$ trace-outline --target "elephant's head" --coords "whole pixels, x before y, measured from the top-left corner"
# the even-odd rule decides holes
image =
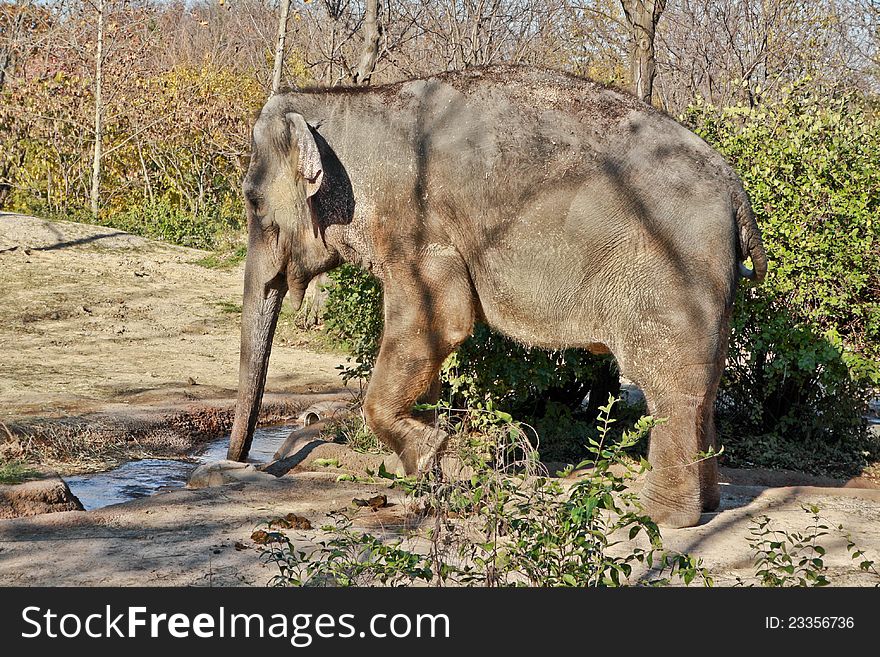
[[[244,460],[248,453],[258,415],[266,377],[272,340],[282,300],[289,289],[293,310],[299,310],[309,281],[337,264],[338,256],[325,242],[318,215],[320,210],[317,195],[328,196],[322,186],[328,186],[333,175],[326,175],[321,151],[329,152],[329,147],[298,112],[278,110],[278,103],[270,101],[257,120],[253,130],[252,157],[243,185],[249,236],[242,314],[238,400],[228,453],[229,460]],[[332,156],[334,166],[339,162]]]

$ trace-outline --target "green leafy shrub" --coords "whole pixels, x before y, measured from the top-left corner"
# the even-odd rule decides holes
[[[851,475],[879,452],[862,418],[867,398],[880,382],[880,166],[880,120],[858,97],[822,97],[805,83],[795,87],[779,102],[751,109],[739,107],[719,109],[697,101],[688,111],[684,120],[731,161],[743,179],[763,235],[770,264],[767,280],[758,287],[744,286],[736,301],[728,363],[718,402],[719,434],[730,464],[789,468],[833,475]]]
[[[451,395],[453,404],[476,408],[495,407],[516,415],[522,419],[541,417],[546,414],[548,404],[557,404],[572,409],[577,408],[590,390],[602,359],[585,351],[574,349],[552,351],[536,348],[527,348],[479,323],[472,336],[444,363],[441,373]]]
[[[441,420],[452,433],[457,456],[472,475],[448,480],[436,471],[418,479],[395,477],[380,469],[380,474],[405,490],[412,499],[408,506],[420,510],[424,528],[415,535],[388,540],[352,529],[352,516],[332,514],[333,523],[322,527],[323,534],[306,544],[280,532],[272,533],[261,556],[279,570],[269,583],[280,586],[402,585],[417,582],[471,586],[540,586],[615,587],[632,583],[660,585],[675,581],[688,585],[696,579],[709,586],[713,581],[699,560],[688,555],[664,551],[658,527],[642,513],[635,493],[628,489],[633,480],[648,467],[646,462],[635,463],[624,455],[625,450],[642,441],[655,421],[646,416],[616,441],[611,434],[613,400],[600,409],[597,439],[587,439],[590,456],[576,467],[584,472],[572,486],[543,474],[522,426],[503,412],[472,409],[464,412],[441,408]],[[646,537],[643,546],[632,542],[640,534]]]
[[[345,346],[350,355],[348,366],[341,369],[345,383],[353,378],[368,379],[378,354],[383,324],[382,293],[381,285],[377,279],[354,265],[346,264],[329,273],[332,282],[324,311],[325,327],[329,334]]]
[[[232,227],[229,221],[224,221],[220,214],[207,211],[196,216],[184,208],[164,200],[158,200],[140,205],[134,205],[116,213],[104,213],[98,218],[101,224],[154,239],[159,239],[179,245],[208,250],[214,249],[222,238]]]

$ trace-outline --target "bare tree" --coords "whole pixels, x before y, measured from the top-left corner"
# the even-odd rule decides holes
[[[95,110],[94,115],[94,145],[92,169],[92,178],[90,198],[90,204],[92,215],[97,217],[99,209],[99,202],[103,130],[103,90],[102,86],[103,80],[104,33],[105,21],[105,0],[97,0],[97,4],[93,5],[95,9],[97,22],[96,27],[96,39],[94,97]]]
[[[565,30],[558,42],[557,48],[563,53],[563,66],[575,72],[607,83],[624,84],[630,76],[627,71],[630,46],[630,27],[623,13],[620,0],[586,0],[578,3],[566,0],[564,4]]]
[[[654,79],[656,74],[655,49],[654,45],[656,29],[662,13],[665,8],[666,0],[621,0],[623,10],[631,31],[630,54],[630,61],[633,89],[637,97],[647,103],[652,103]]]
[[[271,92],[273,94],[277,92],[281,85],[283,63],[284,59],[285,45],[291,0],[280,0],[278,32],[277,37],[277,43],[275,51],[272,81]]]
[[[0,90],[3,89],[7,73],[13,66],[16,50],[20,36],[25,31],[32,0],[18,0],[14,3],[0,5]]]
[[[776,95],[794,82],[808,76],[816,83],[838,88],[877,89],[876,42],[878,23],[876,15],[872,17],[869,7],[878,0],[818,0],[808,3],[797,0],[667,0],[662,29],[657,33],[658,89],[661,102],[666,109],[679,112],[698,95],[718,106],[742,103],[753,106],[766,97]]]
[[[379,0],[366,0],[363,28],[363,46],[360,60],[352,75],[352,81],[356,84],[368,85],[375,70],[379,55],[379,48],[381,36],[379,18]]]

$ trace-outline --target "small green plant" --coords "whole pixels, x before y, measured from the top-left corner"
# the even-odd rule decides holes
[[[211,269],[227,270],[233,268],[242,262],[246,258],[247,248],[244,246],[239,246],[234,251],[228,252],[213,252],[195,261],[194,264]]]
[[[762,585],[770,587],[813,586],[825,586],[830,583],[827,577],[827,567],[824,562],[825,548],[818,544],[818,540],[829,533],[829,527],[821,520],[818,507],[814,506],[802,505],[803,510],[811,515],[812,523],[803,531],[791,532],[772,528],[770,517],[765,515],[754,519],[750,525],[748,542],[754,553],[755,573]]]
[[[329,514],[333,523],[321,528],[330,538],[320,540],[306,548],[299,548],[282,532],[269,532],[267,545],[262,549],[264,559],[276,565],[279,571],[269,582],[270,586],[354,586],[377,585],[394,586],[411,584],[417,581],[430,582],[433,578],[433,573],[424,556],[405,548],[402,541],[389,544],[371,534],[355,532],[351,528],[351,520],[343,514]]]
[[[475,538],[464,542],[460,554],[469,565],[462,568],[461,580],[489,586],[619,586],[627,582],[638,563],[646,568],[641,584],[664,584],[677,577],[687,585],[699,576],[706,585],[712,581],[697,559],[663,551],[660,533],[655,523],[643,513],[635,493],[628,486],[649,467],[646,461],[634,462],[624,452],[643,440],[657,421],[645,416],[617,439],[611,435],[613,400],[600,407],[596,438],[589,438],[586,448],[590,456],[563,474],[581,471],[586,473],[567,489],[561,480],[528,471],[537,458],[520,440],[499,441],[489,449],[495,468],[478,468],[470,481],[471,502],[480,521]],[[513,437],[524,428],[516,422],[502,421],[502,432],[493,435]],[[629,544],[641,533],[648,538],[646,548]],[[525,454],[519,461],[510,455],[518,452]]]
[[[623,452],[643,439],[656,421],[648,416],[616,440],[611,433],[613,400],[601,408],[597,439],[589,438],[587,448],[592,455],[565,474],[579,471],[581,475],[571,486],[544,473],[528,437],[532,430],[501,411],[477,410],[460,411],[438,408],[440,422],[451,432],[460,476],[448,479],[439,468],[418,479],[397,477],[382,469],[375,475],[406,491],[422,519],[422,529],[390,544],[373,535],[352,530],[352,517],[333,515],[334,523],[323,528],[330,536],[302,549],[283,533],[262,551],[265,559],[279,568],[272,585],[319,585],[408,584],[416,581],[471,586],[620,586],[630,583],[636,565],[640,566],[637,584],[660,585],[673,581],[713,583],[699,559],[663,550],[659,528],[641,512],[635,493],[628,489],[632,479],[648,467],[644,460],[636,464]],[[631,543],[641,534],[646,538],[642,547]]]
[[[828,567],[825,562],[826,548],[820,544],[820,539],[831,534],[831,526],[821,517],[821,508],[814,504],[801,504],[802,510],[810,516],[810,522],[804,530],[790,531],[775,528],[768,516],[763,515],[753,519],[750,525],[748,542],[753,554],[755,575],[761,585],[767,587],[817,587],[829,585]],[[859,570],[874,574],[880,587],[880,575],[873,561],[866,558],[864,551],[858,548],[841,524],[836,529],[839,535],[847,540],[847,549],[853,560],[859,559]],[[739,577],[737,583],[740,587],[746,583]]]
[[[40,473],[24,462],[17,460],[10,460],[0,464],[0,484],[17,484],[39,477]]]
[[[322,433],[325,439],[330,439],[335,442],[345,444],[354,451],[362,453],[381,454],[391,453],[376,435],[366,424],[361,414],[354,414],[340,419],[331,420]]]

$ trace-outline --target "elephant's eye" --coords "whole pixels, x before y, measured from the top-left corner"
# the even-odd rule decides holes
[[[264,209],[264,200],[262,196],[254,195],[247,195],[246,199],[252,210],[254,214],[259,216],[263,213]]]

